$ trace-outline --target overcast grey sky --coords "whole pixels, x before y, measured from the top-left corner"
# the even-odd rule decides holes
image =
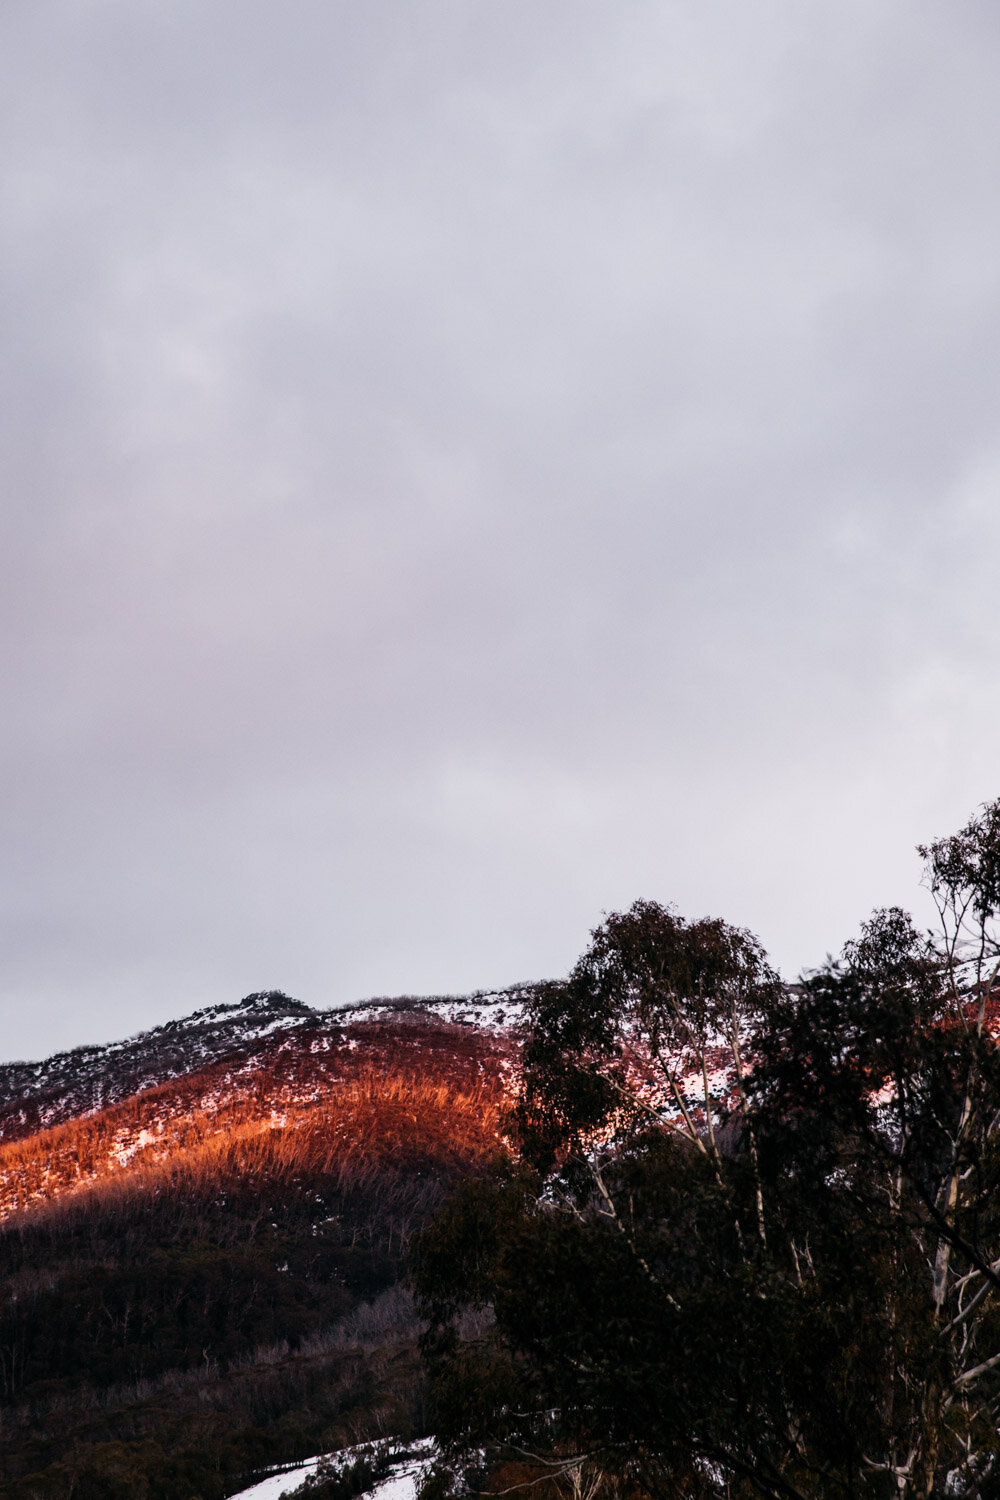
[[[994,1],[432,0],[6,0],[0,19],[0,418],[3,826],[0,859],[2,1057],[109,1038],[254,989],[280,987],[319,1007],[372,994],[466,990],[566,972],[604,912],[647,896],[754,928],[787,976],[837,950],[875,904],[919,905],[917,841],[951,831],[1000,787],[1000,641],[994,579],[1000,532],[1000,13]]]

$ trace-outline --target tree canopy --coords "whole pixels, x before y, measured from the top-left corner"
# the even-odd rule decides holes
[[[997,1041],[1000,886],[1000,801],[984,808],[957,834],[920,848],[940,925],[924,935],[899,908],[874,913],[841,956],[792,986],[781,984],[756,937],[715,918],[688,923],[673,910],[647,901],[605,919],[568,979],[537,994],[528,1019],[520,1092],[511,1120],[512,1151],[491,1176],[462,1186],[418,1245],[413,1277],[429,1324],[425,1342],[438,1423],[460,1489],[478,1465],[498,1490],[536,1482],[590,1496],[602,1491],[659,1497],[982,1497],[1000,1493],[1000,1052]]]

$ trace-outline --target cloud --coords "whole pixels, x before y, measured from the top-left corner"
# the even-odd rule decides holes
[[[744,6],[458,5],[188,3],[40,0],[11,7],[0,26],[0,122],[11,163],[0,203],[0,476],[6,501],[0,596],[4,633],[4,940],[0,979],[10,1052],[88,1040],[273,982],[319,1005],[373,991],[461,988],[566,970],[602,911],[644,894],[753,923],[789,973],[836,947],[874,901],[913,898],[915,841],[953,826],[995,788],[997,646],[990,605],[997,468],[997,17],[985,4]]]

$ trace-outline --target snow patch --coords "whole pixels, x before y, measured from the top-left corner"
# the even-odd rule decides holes
[[[415,1500],[418,1488],[433,1460],[435,1453],[434,1438],[425,1438],[411,1444],[399,1456],[392,1473],[364,1493],[358,1500]],[[291,1496],[300,1485],[315,1472],[325,1458],[333,1456],[347,1458],[361,1449],[345,1449],[334,1455],[318,1455],[301,1465],[272,1476],[233,1496],[230,1500],[281,1500],[281,1496]]]

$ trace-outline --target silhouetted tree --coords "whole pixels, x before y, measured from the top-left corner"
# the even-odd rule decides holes
[[[1000,1492],[996,1455],[1000,1396],[1000,1073],[994,989],[1000,952],[1000,803],[985,808],[958,834],[921,849],[942,929],[923,938],[903,911],[876,912],[838,961],[791,988],[781,987],[754,937],[717,920],[691,923],[650,902],[606,919],[567,982],[539,993],[533,1005],[515,1126],[518,1160],[458,1192],[420,1243],[413,1274],[430,1326],[425,1342],[440,1426],[459,1474],[484,1451],[568,1487],[686,1497],[985,1496]],[[476,1338],[459,1338],[462,1310],[480,1306],[495,1322]]]

